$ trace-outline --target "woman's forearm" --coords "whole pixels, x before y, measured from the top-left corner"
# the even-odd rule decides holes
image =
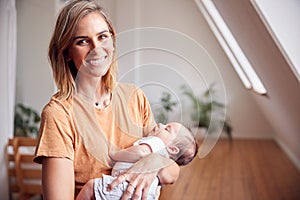
[[[160,183],[161,184],[163,185],[168,184],[172,184],[178,179],[180,171],[180,167],[174,162],[173,163],[163,168],[159,171],[158,176]]]
[[[179,175],[179,166],[172,160],[164,157],[158,154],[153,153],[143,158],[137,162],[127,171],[123,174],[120,175],[109,185],[108,190],[111,190],[121,183],[125,181],[129,182],[132,186],[132,187],[127,187],[125,192],[123,194],[122,199],[129,199],[127,198],[139,199],[136,197],[142,196],[142,199],[147,199],[148,192],[150,188],[151,184],[152,184],[156,177],[159,177],[161,184],[170,184],[174,183],[177,179]],[[133,186],[136,189],[133,192],[132,189]]]
[[[147,169],[149,173],[157,171],[156,172],[161,184],[171,184],[175,182],[178,179],[180,171],[180,167],[172,160],[168,158],[166,158],[158,154],[152,153],[134,164],[130,171],[140,173],[147,173]]]
[[[74,172],[73,161],[70,160],[66,158],[43,158],[42,167],[42,177],[43,195],[43,199],[48,200],[57,200],[74,199],[74,189],[75,185],[74,180]]]

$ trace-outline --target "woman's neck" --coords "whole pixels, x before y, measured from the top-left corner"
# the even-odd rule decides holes
[[[92,105],[96,106],[98,108],[102,109],[108,106],[110,102],[111,98],[111,94],[107,87],[102,83],[102,78],[97,78],[99,79],[91,79],[87,80],[87,79],[82,80],[78,79],[76,82],[77,90],[77,94],[83,98],[87,101]]]

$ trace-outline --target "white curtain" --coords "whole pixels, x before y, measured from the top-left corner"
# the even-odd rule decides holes
[[[16,26],[17,28],[16,19],[16,11],[15,0],[0,0],[0,66],[0,129],[0,180],[7,180],[7,173],[5,165],[5,156],[4,147],[6,143],[8,138],[13,136],[13,126],[14,106],[15,102],[16,66],[16,47],[17,37]],[[8,185],[6,182],[2,181],[0,189],[0,194],[3,199],[8,199]]]

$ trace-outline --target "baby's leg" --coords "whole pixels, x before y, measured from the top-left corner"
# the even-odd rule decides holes
[[[95,200],[94,189],[94,180],[92,179],[88,181],[83,187],[78,195],[77,194],[76,200]]]
[[[99,178],[95,179],[94,184],[94,192],[96,200],[114,200],[121,199],[122,193],[123,195],[124,188],[126,188],[124,185],[124,183],[117,185],[113,190],[109,191],[107,190],[109,185],[112,181],[116,179],[117,178],[107,175],[103,175],[102,178]],[[125,183],[127,183],[126,181]]]
[[[107,191],[107,188],[110,183],[117,178],[111,176],[105,175],[103,175],[103,177],[99,179],[95,179],[94,182],[94,191],[96,200],[114,200],[121,199],[121,198],[123,194],[126,190],[128,186],[128,182],[124,182],[116,186],[113,190],[109,191]],[[148,195],[147,200],[155,200],[156,198],[156,190],[158,183],[158,179],[156,178],[152,184],[148,193]],[[141,197],[138,199],[141,200]]]
[[[128,182],[124,182],[116,186],[113,190],[107,192],[107,188],[110,183],[116,178],[111,176],[105,175],[102,176],[104,177],[100,178],[93,179],[93,183],[89,181],[85,186],[87,187],[82,189],[83,191],[82,195],[83,199],[75,199],[78,200],[85,200],[89,198],[91,199],[102,200],[112,200],[121,199],[122,196],[128,185]],[[156,199],[156,190],[158,183],[158,179],[155,179],[155,180],[152,184],[149,191],[147,200],[152,200]],[[80,193],[78,196],[82,193],[80,191]]]

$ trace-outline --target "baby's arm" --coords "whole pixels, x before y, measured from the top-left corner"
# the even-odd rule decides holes
[[[127,162],[135,162],[139,160],[149,154],[152,153],[151,148],[146,144],[140,144],[138,145],[129,147],[125,149],[118,151],[114,151],[109,153],[110,158],[116,161]]]

